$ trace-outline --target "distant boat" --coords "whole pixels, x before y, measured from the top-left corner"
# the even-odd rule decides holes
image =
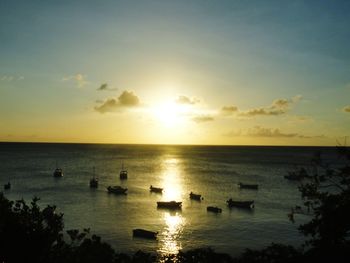
[[[233,207],[246,208],[250,209],[254,207],[254,200],[246,201],[233,201],[231,197],[230,199],[226,201],[229,207]]]
[[[200,194],[196,194],[192,192],[189,194],[190,198],[191,199],[199,201],[203,200],[203,196],[202,198]]]
[[[217,207],[209,206],[208,205],[207,210],[208,212],[221,213],[222,211],[222,209]]]
[[[133,236],[136,237],[151,239],[156,239],[157,237],[158,232],[155,232],[142,229],[134,229],[133,232]]]
[[[246,184],[239,182],[238,185],[240,189],[249,189],[258,190],[258,184]]]
[[[162,193],[163,189],[164,188],[153,187],[151,184],[150,188],[150,192],[161,193]]]
[[[57,178],[63,177],[63,172],[61,168],[56,168],[54,171],[53,175],[56,179]]]
[[[95,166],[93,169],[93,176],[90,180],[90,188],[98,188],[98,179],[95,175]]]
[[[122,162],[122,168],[120,172],[120,179],[125,180],[123,179],[127,179],[128,175],[128,171],[124,168],[124,164]]]
[[[120,186],[109,186],[107,187],[108,193],[119,194],[119,195],[121,194],[126,194],[124,195],[128,194],[126,193],[128,189],[126,188],[124,188]]]
[[[9,181],[8,183],[4,185],[4,190],[7,190],[11,189],[11,184]]]
[[[169,201],[160,201],[158,202],[157,203],[157,207],[159,208],[176,209],[181,209],[182,203],[183,202]]]

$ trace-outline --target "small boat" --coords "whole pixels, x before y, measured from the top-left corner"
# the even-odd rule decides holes
[[[156,239],[157,237],[158,232],[155,232],[142,229],[133,229],[133,236],[136,237],[151,239]]]
[[[158,202],[157,203],[157,207],[159,208],[176,209],[181,209],[182,203],[183,202],[169,201],[160,201]]]
[[[54,171],[53,175],[56,179],[57,178],[63,177],[63,172],[61,168],[56,168]]]
[[[4,185],[4,190],[7,190],[11,189],[11,184],[9,181],[8,183]]]
[[[258,190],[258,184],[246,184],[239,182],[238,185],[240,189],[249,189]]]
[[[90,188],[98,188],[98,179],[99,178],[95,177],[95,166],[93,169],[93,176],[90,180]]]
[[[208,212],[221,213],[222,211],[222,209],[217,207],[209,206],[208,205],[207,210]]]
[[[122,168],[120,172],[120,179],[123,180],[127,179],[128,175],[128,173],[126,169],[124,168],[124,164],[122,164]]]
[[[191,199],[199,201],[203,200],[203,199],[200,194],[196,194],[192,192],[189,194],[190,198]]]
[[[128,189],[126,188],[124,188],[120,186],[109,186],[107,187],[108,193],[119,194],[128,194],[126,193]]]
[[[233,207],[246,208],[250,209],[254,207],[254,200],[246,201],[233,201],[231,197],[230,199],[226,201],[229,207]]]
[[[163,189],[164,188],[153,187],[151,184],[150,188],[150,192],[161,193],[162,193]]]

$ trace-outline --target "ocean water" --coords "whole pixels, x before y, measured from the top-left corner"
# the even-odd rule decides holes
[[[167,253],[176,253],[181,249],[190,249],[209,246],[217,251],[237,255],[247,248],[261,248],[273,242],[281,242],[294,245],[300,244],[303,240],[297,229],[298,225],[311,219],[305,215],[298,215],[294,224],[290,222],[287,216],[291,207],[302,204],[297,183],[286,180],[283,176],[297,167],[309,165],[315,152],[321,151],[329,162],[337,162],[336,148],[296,147],[260,147],[184,146],[71,144],[0,143],[0,185],[5,184],[9,179],[13,187],[9,190],[4,190],[5,196],[13,200],[23,198],[28,201],[35,196],[40,197],[40,205],[55,204],[60,212],[64,213],[65,230],[90,228],[92,233],[99,235],[119,252],[132,253],[140,249],[150,252]],[[230,209],[225,205],[228,198],[243,200],[255,200],[255,208],[250,211],[236,208]],[[142,228],[159,232],[157,241],[133,238],[132,233],[133,228]],[[181,211],[157,210],[156,201],[165,201],[174,200],[183,202]],[[128,193],[125,197],[108,194],[106,188],[110,185],[120,185],[128,188]],[[238,182],[259,184],[259,190],[240,190],[237,186]],[[99,181],[99,189],[89,189],[89,182],[94,168]],[[123,163],[128,171],[128,179],[123,181],[119,180],[119,172]],[[205,198],[201,202],[189,200],[190,191],[201,194]],[[223,210],[221,214],[215,214],[205,211],[208,205],[218,206]],[[63,169],[64,178],[52,178],[56,164]],[[163,194],[150,193],[149,189],[150,185],[164,188]]]

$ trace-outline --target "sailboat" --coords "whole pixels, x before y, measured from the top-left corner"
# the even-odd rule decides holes
[[[90,180],[90,188],[98,188],[98,179],[95,175],[95,167],[93,167],[93,176]]]
[[[123,179],[127,179],[128,175],[128,173],[126,169],[125,170],[124,165],[122,162],[122,168],[120,172],[120,179],[125,180]]]
[[[56,179],[57,178],[63,177],[63,172],[61,168],[58,168],[57,163],[56,161],[56,169],[54,171],[53,175]]]

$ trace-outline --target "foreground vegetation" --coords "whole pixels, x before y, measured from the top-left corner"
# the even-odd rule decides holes
[[[300,185],[299,189],[304,202],[304,208],[312,214],[311,220],[306,224],[299,226],[299,230],[304,234],[306,240],[303,246],[297,248],[281,244],[273,244],[261,250],[253,250],[247,249],[239,258],[233,258],[226,254],[217,253],[209,248],[196,249],[185,252],[181,251],[176,255],[158,255],[146,253],[140,251],[132,255],[115,252],[109,244],[102,242],[101,238],[95,235],[91,235],[89,229],[64,231],[63,215],[55,212],[56,206],[48,206],[42,210],[38,205],[38,198],[34,198],[29,205],[24,200],[10,201],[0,192],[0,262],[9,263],[18,262],[57,263],[101,262],[105,263],[120,262],[232,262],[240,263],[267,262],[285,263],[292,262],[347,262],[350,257],[350,157],[349,147],[338,147],[342,165],[333,167],[322,160],[321,154],[317,154],[312,163],[315,169],[312,169],[312,173],[303,171],[306,183]],[[290,215],[291,222],[298,211],[293,210]]]

